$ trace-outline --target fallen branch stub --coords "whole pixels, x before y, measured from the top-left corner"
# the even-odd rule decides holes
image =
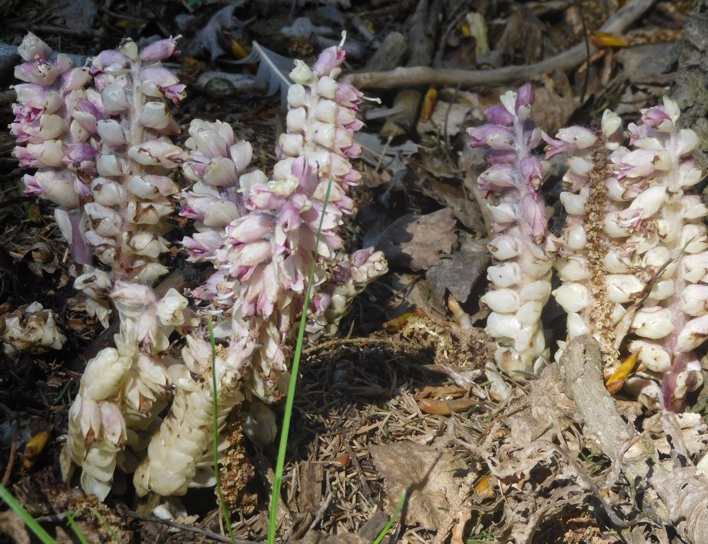
[[[389,72],[365,72],[350,74],[343,77],[343,81],[349,83],[362,90],[371,88],[386,89],[412,85],[444,85],[454,86],[458,84],[470,86],[521,82],[538,79],[542,74],[560,70],[568,70],[576,67],[586,60],[587,54],[585,43],[581,43],[556,56],[538,63],[526,66],[510,66],[493,70],[475,70],[435,69],[427,67],[401,67]],[[653,4],[655,0],[634,0],[623,7],[602,26],[600,32],[618,33],[623,31],[642,16]],[[598,49],[590,45],[591,54]]]
[[[703,475],[697,476],[695,466],[679,467],[669,471],[659,462],[658,454],[650,438],[644,435],[634,439],[630,435],[627,425],[618,413],[614,401],[604,386],[601,370],[602,360],[597,342],[593,338],[579,337],[571,342],[561,358],[561,365],[566,375],[566,381],[582,417],[586,436],[596,440],[603,452],[615,463],[620,463],[621,470],[628,481],[643,497],[641,511],[655,521],[665,525],[673,525],[687,542],[704,543],[708,530],[708,482]]]
[[[644,511],[653,511],[656,521],[664,523],[668,521],[668,513],[664,505],[649,487],[649,476],[656,473],[658,477],[663,477],[667,474],[659,463],[658,454],[649,438],[641,438],[628,448],[632,440],[626,424],[617,411],[615,402],[605,388],[602,376],[602,359],[598,343],[594,338],[578,337],[571,342],[562,356],[560,363],[566,374],[566,382],[575,401],[585,427],[585,436],[596,441],[603,452],[612,462],[621,464],[621,470],[632,487],[644,495],[644,502],[641,506]]]

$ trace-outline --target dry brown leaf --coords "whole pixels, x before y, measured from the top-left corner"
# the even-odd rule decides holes
[[[26,526],[19,516],[19,515],[12,511],[0,512],[0,532],[3,532],[10,536],[18,544],[30,544],[31,540]]]
[[[486,232],[483,220],[476,202],[470,196],[469,192],[460,180],[460,173],[446,166],[445,160],[430,153],[421,150],[421,161],[410,160],[408,163],[409,167],[416,175],[412,180],[412,186],[415,190],[445,206],[451,208],[460,222],[473,231],[476,235],[483,236]],[[470,153],[475,150],[468,147]],[[480,150],[479,157],[483,160]],[[484,168],[479,169],[480,173]],[[463,150],[464,155],[467,150]]]
[[[669,514],[679,533],[686,541],[696,543],[705,542],[705,538],[708,533],[708,511],[706,505],[708,494],[708,480],[704,475],[695,475],[695,467],[676,469],[654,487],[669,510]]]
[[[443,101],[438,101],[430,117],[424,121],[420,121],[417,127],[418,133],[430,132],[438,134],[446,134],[450,137],[456,136],[465,126],[465,123],[472,109],[468,104],[458,103],[451,103]]]
[[[544,87],[539,87],[534,89],[535,93],[535,99],[531,116],[536,125],[549,134],[556,134],[559,129],[566,126],[570,118],[578,106],[578,100],[573,96],[560,96],[555,92]]]
[[[678,453],[693,460],[700,459],[708,449],[708,435],[705,434],[705,430],[701,415],[697,413],[684,413],[680,414],[666,413],[663,419],[663,430],[654,440],[654,444],[660,454],[669,457],[673,453]],[[673,460],[667,460],[666,465],[669,470],[672,466]],[[671,425],[666,421],[667,417],[672,419]],[[655,430],[660,431],[658,425]]]
[[[410,442],[401,442],[392,444],[370,447],[377,470],[385,480],[385,486],[388,499],[387,509],[392,515],[404,489],[408,491],[404,514],[406,524],[418,524],[427,529],[437,529],[448,519],[450,509],[459,499],[460,484],[457,478],[463,477],[467,468],[464,462],[445,451],[439,451],[427,446]]]
[[[497,41],[493,49],[504,50],[511,48],[525,59],[528,65],[539,61],[548,53],[553,54],[553,51],[548,51],[548,44],[544,39],[544,34],[547,30],[546,25],[528,10],[523,8],[512,11],[506,21],[504,32]]]
[[[657,43],[653,44],[641,45],[619,51],[616,56],[616,61],[624,67],[620,75],[627,78],[631,83],[638,84],[653,82],[670,81],[673,76],[669,75],[663,73],[672,61],[672,44],[662,43]]]
[[[478,405],[480,402],[476,399],[465,398],[463,399],[451,399],[447,400],[429,399],[423,399],[418,402],[418,405],[422,412],[430,414],[445,415],[450,415],[451,412],[463,412],[474,406]]]
[[[446,288],[457,301],[463,304],[467,301],[472,288],[489,264],[489,254],[485,246],[481,243],[472,239],[471,235],[464,233],[460,233],[460,248],[452,254],[450,258],[442,260],[440,264],[430,267],[426,274],[426,278],[438,303],[443,303]]]
[[[457,237],[454,231],[456,221],[452,209],[445,208],[436,212],[423,216],[408,214],[400,218],[387,228],[376,247],[384,252],[390,266],[405,266],[413,270],[424,270],[441,262],[441,256],[450,254],[457,244]]]

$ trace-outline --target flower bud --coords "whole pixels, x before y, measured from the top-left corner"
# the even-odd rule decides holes
[[[139,117],[138,122],[144,126],[150,128],[157,130],[161,130],[167,127],[171,121],[171,117],[168,109],[165,103],[158,101],[154,101],[145,103],[143,110]]]
[[[169,39],[165,39],[154,42],[143,49],[140,53],[139,57],[142,62],[154,62],[164,60],[173,55],[179,55],[180,51],[177,48],[176,39],[171,37]]]
[[[310,85],[316,82],[314,75],[310,69],[303,61],[299,60],[295,60],[295,68],[291,71],[289,75],[292,80],[296,83],[302,85]]]
[[[518,311],[522,303],[521,297],[519,295],[514,289],[494,289],[485,294],[480,300],[490,308],[493,312],[507,314],[513,314]]]
[[[657,306],[652,307],[644,307],[636,312],[632,325],[632,332],[642,337],[652,339],[660,339],[665,337],[671,333],[674,329],[671,315],[669,311]],[[686,330],[688,326],[683,329]]]
[[[106,113],[110,115],[120,114],[129,110],[130,106],[123,87],[119,85],[109,85],[102,90],[101,95]]]
[[[51,48],[37,36],[30,32],[29,31],[18,48],[18,52],[22,59],[28,62],[30,62],[36,59],[45,61],[48,60],[52,52]]]
[[[121,124],[114,120],[102,120],[97,122],[96,127],[99,135],[103,141],[103,143],[109,146],[121,146],[126,144],[127,142],[125,138]]]

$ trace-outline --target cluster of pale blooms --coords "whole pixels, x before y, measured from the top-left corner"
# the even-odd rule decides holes
[[[179,132],[179,127],[169,113],[167,99],[178,105],[184,94],[184,86],[159,62],[177,52],[174,39],[159,41],[139,51],[134,42],[125,39],[118,51],[103,51],[87,67],[75,68],[68,55],[60,54],[52,61],[50,48],[30,32],[18,48],[24,63],[16,67],[15,76],[26,83],[15,86],[18,102],[14,109],[15,121],[10,128],[18,143],[14,153],[22,166],[39,168],[35,175],[25,175],[26,192],[46,198],[57,204],[55,215],[58,225],[71,247],[74,261],[89,266],[75,284],[89,296],[87,309],[107,326],[110,310],[105,295],[113,278],[150,284],[167,271],[159,262],[160,254],[169,249],[162,236],[170,229],[165,219],[175,211],[169,197],[179,190],[168,176],[183,159],[183,150],[171,142],[169,135]],[[91,267],[91,252],[113,271],[111,275]]]
[[[125,41],[117,51],[104,51],[86,68],[73,69],[64,55],[50,62],[51,49],[30,33],[19,48],[25,62],[15,72],[27,84],[17,86],[19,104],[12,130],[19,143],[15,153],[24,166],[38,167],[37,174],[24,178],[28,190],[58,204],[56,217],[78,263],[87,265],[74,284],[94,302],[90,308],[107,322],[111,299],[121,319],[115,347],[105,349],[89,362],[71,412],[62,468],[67,479],[76,465],[82,467],[83,488],[103,499],[110,491],[116,466],[133,475],[138,494],[182,495],[192,486],[214,485],[210,454],[213,407],[212,377],[216,378],[217,421],[221,427],[230,411],[247,398],[271,401],[285,394],[296,317],[307,311],[310,330],[332,329],[364,286],[387,271],[382,253],[364,249],[348,256],[338,233],[344,215],[353,213],[354,204],[346,192],[361,179],[349,160],[361,153],[352,136],[362,126],[355,116],[362,95],[348,84],[336,82],[345,54],[340,46],[325,50],[312,70],[297,60],[288,100],[287,134],[281,137],[273,178],[250,167],[252,144],[235,140],[232,128],[223,122],[192,121],[185,151],[169,138],[180,130],[167,109],[167,98],[178,104],[185,88],[159,62],[176,52],[174,39],[162,40],[140,51],[132,41]],[[192,261],[211,261],[217,271],[192,295],[207,304],[198,310],[215,318],[214,332],[223,342],[215,358],[202,321],[188,306],[189,301],[173,289],[159,300],[149,286],[166,270],[158,258],[168,247],[163,237],[179,191],[169,175],[179,168],[194,186],[181,194],[183,216],[194,220],[198,233],[183,241]],[[175,329],[187,337],[180,359],[168,354],[169,337]],[[310,270],[315,267],[310,307],[303,308]],[[91,267],[91,253],[111,269],[110,273]],[[157,416],[172,402],[164,420]]]
[[[189,367],[166,354],[169,344],[169,337],[176,328],[196,326],[199,322],[188,307],[188,300],[172,288],[159,302],[151,288],[139,284],[117,281],[110,295],[119,314],[120,332],[115,337],[116,348],[105,348],[88,363],[82,378],[79,392],[69,412],[69,433],[61,461],[64,478],[68,480],[72,474],[74,464],[82,467],[81,482],[85,491],[104,499],[110,490],[116,465],[126,472],[134,472],[139,462],[139,452],[145,448],[157,426],[157,415],[167,406],[174,384],[189,378]]]
[[[3,352],[9,355],[19,352],[28,351],[32,353],[41,353],[49,349],[62,349],[66,338],[57,327],[54,315],[51,310],[45,310],[41,304],[36,301],[28,305],[21,306],[14,311],[0,316],[0,339],[3,344]]]
[[[638,371],[627,379],[625,387],[651,408],[682,409],[685,395],[702,385],[701,364],[694,350],[708,337],[708,235],[704,220],[708,210],[691,188],[703,178],[691,157],[699,143],[695,132],[677,127],[680,111],[675,101],[665,97],[663,106],[644,109],[640,124],[630,124],[625,134],[618,116],[606,110],[600,126],[592,129],[577,127],[561,129],[555,138],[542,135],[548,145],[546,158],[559,153],[571,153],[560,199],[567,213],[566,225],[553,251],[546,236],[537,237],[535,253],[551,256],[563,284],[552,293],[558,303],[567,313],[567,339],[583,335],[596,336],[602,348],[607,378],[618,370],[621,353],[635,354],[639,362]],[[526,276],[534,277],[522,261],[517,275],[498,273],[499,266],[515,266],[527,241],[523,232],[544,234],[545,219],[537,212],[538,228],[533,224],[529,197],[522,196],[516,183],[511,189],[506,167],[497,165],[501,154],[516,153],[515,176],[524,178],[531,169],[524,162],[528,148],[519,144],[510,127],[515,127],[512,93],[502,98],[506,110],[492,108],[488,113],[494,125],[472,129],[473,145],[484,142],[491,148],[492,167],[479,178],[483,187],[497,189],[517,200],[508,210],[490,207],[498,229],[508,236],[501,245],[495,237],[489,248],[502,265],[490,268],[489,278],[494,286],[483,299],[492,311],[487,328],[500,346],[518,344],[519,327],[509,314],[504,329],[498,325],[500,309],[517,308],[516,320],[521,324]],[[513,371],[504,361],[497,359],[504,370]],[[628,135],[629,147],[623,146]]]
[[[548,215],[540,189],[550,168],[547,162],[532,154],[542,141],[542,132],[530,118],[534,95],[532,85],[526,84],[517,93],[510,91],[501,97],[502,105],[493,106],[485,112],[490,124],[469,129],[472,147],[488,147],[489,167],[477,180],[485,192],[486,204],[492,219],[492,240],[487,247],[497,262],[488,269],[491,290],[480,299],[491,311],[487,321],[487,332],[495,339],[496,347],[494,358],[499,367],[507,373],[532,373],[549,359],[549,351],[546,347],[541,312],[550,296],[552,268],[559,241],[548,231]]]

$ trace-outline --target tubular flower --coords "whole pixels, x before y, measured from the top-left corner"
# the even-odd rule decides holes
[[[93,493],[103,500],[110,490],[116,465],[129,472],[137,463],[137,459],[126,446],[137,452],[145,447],[145,432],[154,424],[156,416],[166,405],[171,395],[175,371],[172,367],[185,368],[182,364],[164,355],[169,343],[169,335],[176,329],[191,325],[191,312],[186,309],[188,301],[172,288],[159,302],[150,288],[132,283],[117,282],[111,296],[118,310],[120,319],[120,333],[115,335],[116,348],[106,348],[88,363],[82,378],[79,392],[70,410],[68,436],[62,463],[63,475],[67,481],[72,471],[72,463],[83,468],[81,479],[82,486],[87,493]]]
[[[549,164],[531,153],[541,142],[541,132],[529,117],[534,98],[532,86],[528,83],[516,93],[510,91],[501,97],[502,105],[490,108],[485,113],[491,124],[469,129],[472,147],[485,147],[488,151],[489,168],[479,176],[478,182],[485,191],[486,205],[491,215],[494,237],[488,247],[496,262],[488,271],[490,290],[481,299],[491,310],[486,330],[496,341],[495,362],[506,373],[532,373],[549,358],[540,317],[542,310],[550,295],[551,270],[558,241],[548,232],[546,207],[540,193],[540,188],[548,172]]]
[[[29,32],[18,49],[24,62],[15,68],[15,77],[25,83],[15,86],[18,103],[13,106],[15,118],[9,129],[19,145],[13,150],[21,166],[39,168],[36,174],[23,176],[27,194],[34,194],[58,204],[56,211],[57,222],[71,247],[74,260],[79,263],[90,264],[90,253],[86,246],[80,227],[81,219],[80,200],[91,193],[84,181],[86,173],[91,174],[90,164],[84,164],[80,160],[76,166],[69,157],[77,156],[87,136],[72,118],[86,94],[84,88],[90,81],[89,68],[73,68],[73,62],[67,55],[59,54],[54,61],[49,61],[53,50],[33,34]]]
[[[674,410],[682,408],[686,394],[701,385],[700,363],[694,351],[708,336],[705,316],[708,312],[702,302],[708,295],[704,263],[708,261],[708,234],[703,221],[708,211],[691,189],[703,176],[690,157],[699,143],[694,131],[678,128],[679,108],[673,100],[665,97],[663,106],[642,110],[642,123],[629,125],[630,148],[610,144],[604,153],[612,164],[602,177],[608,204],[602,219],[602,231],[587,236],[588,244],[598,236],[605,238],[605,286],[609,309],[609,324],[618,323],[615,330],[621,332],[613,341],[614,353],[609,346],[602,350],[609,354],[605,374],[612,374],[617,366],[616,351],[624,339],[629,352],[637,353],[644,370],[627,381],[628,389],[639,394],[641,400],[655,408],[661,407]],[[584,326],[594,334],[593,312],[587,311],[576,319],[579,328],[573,330],[577,335]],[[606,111],[605,118],[611,120],[609,125],[603,124],[603,136],[620,126],[617,117]],[[598,171],[593,163],[592,177]]]
[[[72,68],[72,61],[63,53],[50,63],[51,49],[30,32],[25,38],[19,50],[25,62],[16,68],[15,76],[27,83],[15,87],[18,98],[11,130],[19,145],[14,151],[21,165],[39,168],[37,174],[25,176],[26,192],[51,200],[59,206],[56,212],[57,223],[72,248],[75,262],[91,265],[89,246],[102,262],[113,269],[115,278],[151,282],[167,270],[158,263],[160,254],[168,249],[161,235],[169,228],[164,219],[174,211],[170,196],[177,192],[177,187],[166,175],[183,160],[185,153],[168,138],[180,130],[167,108],[167,99],[178,103],[184,89],[159,61],[176,52],[174,40],[164,40],[148,46],[141,54],[132,40],[125,41],[118,51],[105,51],[96,56],[89,67]]]
[[[563,284],[552,293],[559,304],[567,313],[567,330],[568,340],[584,334],[592,334],[601,345],[605,366],[617,365],[618,353],[615,343],[615,326],[624,313],[622,304],[634,298],[643,286],[637,286],[627,266],[626,256],[612,240],[605,230],[607,218],[626,206],[626,191],[619,187],[612,158],[620,156],[628,151],[618,145],[622,139],[619,118],[608,110],[604,113],[600,129],[595,130],[579,127],[563,128],[554,139],[543,135],[548,145],[547,158],[564,151],[574,153],[568,160],[568,169],[563,179],[565,191],[561,193],[560,199],[567,213],[566,223],[561,236],[563,244],[555,267]],[[564,341],[556,355],[558,360],[565,345]]]
[[[49,349],[61,349],[66,341],[66,338],[58,328],[52,310],[45,310],[40,303],[35,302],[28,305],[22,306],[13,312],[0,316],[0,339],[3,343],[3,350],[5,354],[12,355],[18,352],[27,351],[31,353],[42,353]]]
[[[352,213],[354,204],[345,192],[361,178],[348,161],[361,152],[351,138],[361,125],[354,115],[361,95],[351,87],[335,82],[345,55],[339,47],[325,51],[313,70],[299,62],[291,76],[296,83],[289,92],[288,133],[280,138],[280,161],[275,167],[273,178],[269,180],[261,171],[244,172],[251,159],[251,144],[235,141],[230,127],[223,123],[194,122],[190,128],[190,159],[182,166],[186,177],[196,182],[191,192],[185,193],[182,215],[196,219],[201,232],[184,240],[192,261],[211,261],[218,271],[196,294],[212,303],[208,310],[219,318],[214,334],[229,341],[229,346],[211,366],[211,346],[198,336],[190,337],[182,356],[189,371],[176,380],[173,407],[153,439],[134,477],[137,493],[184,494],[189,486],[212,485],[211,474],[207,469],[211,419],[213,413],[211,379],[216,372],[218,415],[220,425],[230,410],[254,394],[269,403],[283,395],[296,318],[304,303],[310,270],[316,265],[315,282],[312,286],[313,309],[320,289],[337,268],[349,266],[345,292],[338,294],[342,311],[362,286],[387,271],[380,253],[355,256],[353,267],[347,257],[336,257],[343,244],[337,232],[344,213]],[[329,185],[330,199],[325,210],[324,201]],[[322,229],[318,244],[317,233],[321,223]]]

